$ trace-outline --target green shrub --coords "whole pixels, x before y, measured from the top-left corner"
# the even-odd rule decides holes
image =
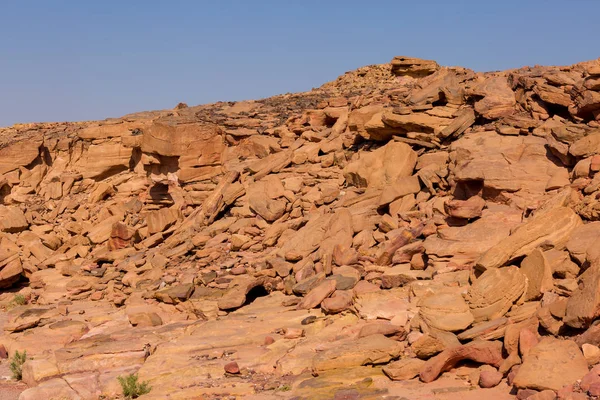
[[[27,358],[27,352],[23,350],[23,353],[16,351],[10,363],[9,367],[12,373],[13,377],[17,380],[22,380],[22,367],[25,362]]]
[[[13,303],[16,305],[25,305],[27,302],[25,297],[21,294],[16,294],[13,299],[12,302]]]
[[[142,395],[149,393],[151,391],[151,387],[149,386],[148,382],[144,382],[138,383],[138,374],[131,374],[126,376],[120,376],[117,378],[122,388],[124,397],[127,399],[133,399],[137,398]]]

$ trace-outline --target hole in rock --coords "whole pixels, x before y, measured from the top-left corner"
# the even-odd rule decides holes
[[[464,180],[466,181],[461,181],[456,184],[453,195],[455,199],[462,200],[466,200],[474,196],[481,194],[484,186],[484,180]]]
[[[432,101],[432,106],[436,107],[439,106],[444,106],[447,104],[447,100],[444,92],[440,92],[439,95],[439,99],[433,102]]]
[[[260,285],[253,288],[247,293],[246,298],[246,302],[245,300],[244,306],[248,305],[255,301],[257,298],[266,296],[269,294],[267,290],[261,285]]]

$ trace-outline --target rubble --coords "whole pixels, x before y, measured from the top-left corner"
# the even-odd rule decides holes
[[[226,102],[140,113],[102,121],[24,124],[0,129],[0,296],[3,358],[0,367],[8,365],[15,352],[27,350],[20,400],[58,397],[77,399],[119,398],[122,393],[116,377],[137,374],[153,388],[143,399],[182,398],[356,398],[461,396],[464,389],[476,398],[583,398],[600,394],[599,352],[600,255],[597,244],[600,216],[600,59],[563,67],[529,67],[486,74],[400,55],[387,64],[362,67],[309,92],[276,96],[256,101]]]

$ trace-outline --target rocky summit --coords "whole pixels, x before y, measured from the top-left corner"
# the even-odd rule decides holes
[[[121,118],[85,122],[20,124],[0,129],[0,358],[0,396],[4,399],[253,399],[584,399],[600,394],[600,207],[600,59],[564,67],[536,66],[488,74],[400,55],[387,64],[363,67],[309,92],[283,95],[255,101],[227,102],[126,115]]]

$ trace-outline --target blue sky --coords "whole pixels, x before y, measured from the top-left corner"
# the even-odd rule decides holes
[[[512,68],[528,65],[565,65],[600,57],[597,19],[600,14],[600,1],[590,0],[451,1],[257,0],[136,1],[92,0],[0,0],[0,127],[20,122],[102,119],[137,111],[171,108],[181,101],[193,105],[217,101],[261,98],[282,93],[309,90],[363,65],[388,62],[395,54],[433,59],[444,65],[459,65],[482,71]]]

